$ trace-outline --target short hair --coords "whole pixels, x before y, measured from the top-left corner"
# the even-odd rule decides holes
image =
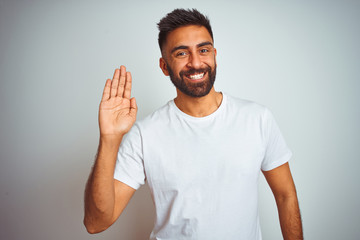
[[[205,27],[208,31],[211,36],[212,40],[214,40],[212,31],[210,21],[207,16],[205,16],[195,9],[184,9],[176,9],[169,13],[159,21],[158,26],[159,31],[158,41],[161,52],[164,44],[169,33],[180,27],[191,25],[196,25]]]

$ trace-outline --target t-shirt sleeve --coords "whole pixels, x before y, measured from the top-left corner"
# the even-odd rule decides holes
[[[143,160],[142,142],[141,135],[139,128],[136,123],[135,123],[128,133],[124,136],[119,148],[115,167],[114,176],[115,179],[120,181],[135,189],[137,189],[145,183],[145,176]]]
[[[273,114],[266,108],[264,115],[264,124],[265,124],[264,128],[265,134],[264,132],[265,140],[265,155],[262,162],[261,167],[262,171],[268,171],[273,169],[284,164],[284,163],[288,162],[292,155],[291,151],[286,144],[286,143],[274,118]]]

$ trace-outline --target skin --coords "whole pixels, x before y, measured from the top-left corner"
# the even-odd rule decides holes
[[[280,222],[281,229],[284,240],[298,240],[303,239],[303,235],[301,218],[297,195],[294,183],[288,163],[286,163],[272,170],[268,171],[262,171],[274,195],[277,205]]]
[[[217,52],[213,45],[213,40],[205,27],[190,25],[191,26],[180,27],[173,31],[167,36],[167,40],[163,48],[162,58],[160,58],[159,65],[165,75],[169,77],[169,67],[171,68],[176,77],[180,78],[180,72],[192,69],[201,69],[210,66],[213,70],[216,66],[216,56]],[[214,86],[206,96],[196,98],[186,95],[177,88],[177,97],[174,99],[175,103],[179,109],[188,114],[195,117],[204,117],[214,112],[219,106],[222,100],[222,94],[215,91]],[[187,85],[192,85],[204,81],[209,81],[207,73],[202,79],[194,81],[184,76],[184,80]],[[208,42],[210,44],[201,45]]]
[[[130,72],[126,72],[125,67],[121,65],[120,69],[116,69],[112,80],[107,79],[99,109],[100,140],[97,157],[85,190],[85,210],[84,223],[89,233],[97,233],[103,231],[112,225],[120,215],[136,190],[113,178],[117,154],[122,138],[132,127],[136,119],[137,108],[135,98],[131,98],[131,84],[132,80]],[[204,78],[194,80],[187,76],[181,76],[180,72],[187,72],[192,69],[216,68],[216,50],[213,46],[212,39],[206,28],[192,25],[179,28],[171,32],[167,37],[159,63],[160,67],[165,75],[170,76],[170,69],[174,77],[184,82],[186,86],[196,91],[195,85],[209,81],[209,76],[205,72]],[[281,228],[284,239],[303,239],[301,219],[295,187],[288,163],[269,171],[262,171],[274,195],[278,209]],[[174,100],[178,108],[189,115],[196,117],[204,117],[216,111],[222,100],[222,94],[215,91],[213,85],[208,94],[201,97],[190,96],[177,89],[177,96]]]
[[[136,119],[137,107],[135,98],[130,98],[131,94],[131,86],[132,80],[130,72],[126,72],[126,68],[122,65],[120,69],[116,69],[112,80],[107,79],[99,109],[99,117],[100,139],[96,160],[88,180],[85,192],[85,207],[84,224],[88,232],[93,234],[103,231],[113,224],[120,215],[133,195],[136,190],[113,178],[117,153],[123,136],[130,130]]]

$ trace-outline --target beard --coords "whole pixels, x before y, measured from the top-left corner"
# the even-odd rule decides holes
[[[170,78],[175,87],[183,93],[191,97],[195,97],[197,98],[205,96],[209,93],[213,86],[215,81],[216,75],[216,64],[215,66],[213,70],[212,70],[210,66],[205,67],[207,68],[195,69],[191,69],[186,71],[182,71],[179,73],[180,77],[177,77],[167,63],[167,67],[169,74]],[[184,80],[184,76],[189,75],[198,74],[200,73],[205,73],[204,76],[207,75],[206,79],[200,82],[196,83],[185,82]]]

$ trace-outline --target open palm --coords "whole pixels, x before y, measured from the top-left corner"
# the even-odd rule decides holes
[[[130,72],[126,72],[126,68],[122,65],[120,69],[116,69],[114,73],[113,79],[107,79],[99,109],[99,120],[100,134],[104,136],[107,135],[120,136],[126,133],[130,130],[136,119],[137,107],[136,103],[135,98],[131,98],[131,90],[132,78]]]

